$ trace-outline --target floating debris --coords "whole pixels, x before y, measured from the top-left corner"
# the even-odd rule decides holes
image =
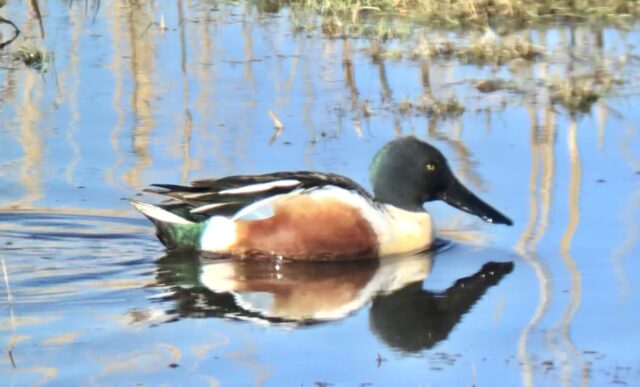
[[[476,86],[475,84],[477,90],[483,93],[489,93],[494,92],[500,90],[504,88],[504,82],[500,80],[484,80],[476,83]]]
[[[362,137],[362,130],[360,120],[354,120],[354,130],[356,134],[357,137],[360,138]]]
[[[165,18],[164,14],[161,14],[160,21],[159,26],[160,24],[160,30],[163,32],[167,30],[168,29],[166,25]]]
[[[283,126],[279,119],[276,117],[272,111],[269,111],[268,113],[271,119],[273,120],[274,126],[277,130],[282,130],[283,128]]]
[[[282,131],[284,127],[278,118],[276,117],[272,111],[269,111],[268,113],[274,124],[274,127],[276,130],[269,142],[269,145],[272,145],[277,139]]]
[[[373,111],[369,105],[369,101],[364,101],[361,106],[362,114],[364,117],[368,118],[372,116],[373,115]]]

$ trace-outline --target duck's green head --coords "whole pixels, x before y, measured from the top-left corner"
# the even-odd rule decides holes
[[[442,200],[452,206],[477,216],[487,222],[501,224],[512,225],[512,221],[507,217],[480,199],[460,183],[453,174],[448,165],[446,158],[434,147],[414,137],[403,137],[387,143],[375,156],[370,167],[370,175],[376,200],[410,211],[424,211],[423,206],[425,202],[436,200]]]

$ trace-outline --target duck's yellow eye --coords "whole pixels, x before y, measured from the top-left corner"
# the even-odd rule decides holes
[[[426,169],[429,171],[434,171],[436,169],[436,165],[432,163],[428,163],[426,166]]]

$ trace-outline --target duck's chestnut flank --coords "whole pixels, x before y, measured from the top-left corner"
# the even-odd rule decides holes
[[[327,261],[365,259],[375,259],[378,255],[378,243],[377,236],[371,225],[357,208],[341,201],[329,198],[316,198],[305,195],[299,195],[275,205],[273,215],[265,219],[255,220],[237,220],[237,242],[229,250],[245,257],[266,252],[297,260],[322,260]]]

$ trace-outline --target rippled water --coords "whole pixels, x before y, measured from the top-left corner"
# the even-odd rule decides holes
[[[250,6],[178,1],[174,4],[133,5],[129,2],[96,3],[51,1],[43,5],[44,41],[34,14],[21,2],[9,2],[0,12],[20,26],[22,36],[6,50],[32,44],[53,53],[45,73],[25,67],[4,55],[0,72],[0,248],[4,275],[0,289],[0,374],[4,385],[55,384],[225,384],[310,385],[326,383],[353,385],[567,385],[638,384],[640,365],[634,343],[639,341],[638,252],[640,193],[640,140],[638,136],[638,28],[614,29],[581,24],[521,33],[548,48],[547,60],[481,67],[452,60],[373,59],[367,40],[329,39],[314,30],[295,33],[288,11],[261,15]],[[448,243],[437,252],[365,264],[253,264],[210,260],[190,254],[167,254],[155,239],[151,225],[122,199],[136,197],[149,183],[185,183],[193,179],[244,173],[307,169],[343,173],[368,188],[367,166],[377,148],[400,134],[413,134],[440,147],[464,182],[514,220],[514,227],[492,226],[438,204],[427,205]],[[560,106],[551,104],[545,81],[597,71],[612,72],[622,82],[584,114],[570,115]],[[465,105],[465,113],[449,120],[401,109],[403,101],[454,96]],[[486,94],[476,91],[475,81],[497,78],[536,86],[532,94],[508,90]],[[270,111],[281,121],[285,129],[275,137]],[[425,37],[445,35],[431,30]]]
[[[282,264],[212,261],[190,254],[162,254],[138,219],[23,212],[2,214],[3,234],[12,241],[3,251],[10,275],[12,302],[2,323],[12,355],[5,360],[7,374],[18,384],[41,381],[70,382],[82,380],[98,383],[181,381],[186,377],[203,382],[217,380],[241,384],[264,381],[277,384],[298,381],[308,384],[323,380],[391,383],[401,379],[409,382],[430,372],[466,363],[465,344],[450,353],[428,351],[445,341],[473,306],[485,310],[476,318],[465,317],[465,324],[491,324],[509,287],[521,285],[511,280],[502,291],[490,293],[493,305],[478,305],[490,288],[512,274],[514,255],[491,249],[478,250],[450,245],[435,254],[391,258],[380,263],[310,264]],[[422,369],[405,377],[381,371],[381,367],[394,368],[423,363]],[[518,261],[519,279],[534,286],[535,280]],[[490,338],[474,338],[475,345]]]

